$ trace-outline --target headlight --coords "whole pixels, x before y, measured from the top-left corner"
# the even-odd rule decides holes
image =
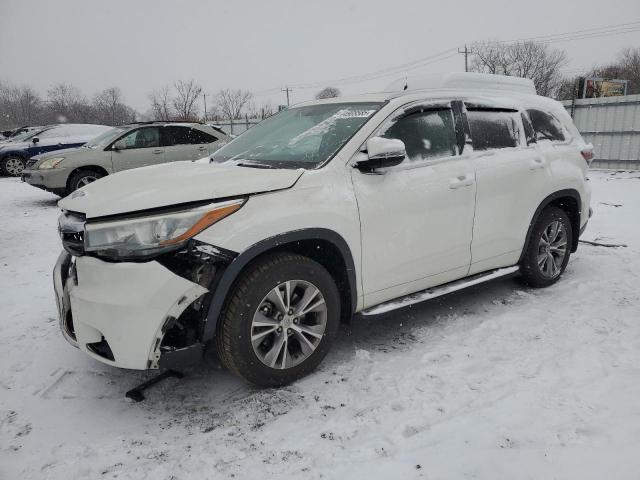
[[[46,160],[38,166],[38,169],[52,169],[54,168],[66,158],[64,157],[54,157],[56,158],[51,158]]]
[[[244,204],[245,199],[224,202],[211,204],[189,210],[149,216],[118,221],[110,221],[86,224],[84,244],[86,252],[94,252],[107,257],[118,258],[142,258],[152,256],[179,248],[191,238],[210,226],[238,210]]]

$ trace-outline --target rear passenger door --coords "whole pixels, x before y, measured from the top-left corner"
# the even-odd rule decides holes
[[[472,156],[476,171],[477,187],[473,234],[471,249],[472,261],[469,274],[512,265],[517,263],[523,248],[530,221],[542,198],[546,196],[550,183],[550,176],[546,161],[530,138],[528,144],[525,129],[526,116],[517,110],[493,105],[466,104],[466,116],[468,120],[473,146]]]
[[[209,151],[205,140],[203,143],[203,136],[199,135],[200,131],[187,126],[165,126],[163,129],[163,141],[165,145],[165,161],[170,162],[187,160],[191,161],[209,156]]]

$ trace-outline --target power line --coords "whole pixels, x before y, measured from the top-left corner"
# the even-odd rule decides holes
[[[317,88],[328,85],[339,85],[351,83],[359,83],[421,68],[452,57],[461,53],[465,53],[465,71],[468,71],[468,55],[475,53],[465,45],[465,49],[461,51],[459,48],[451,48],[432,55],[399,65],[364,74],[354,75],[318,82],[291,84],[297,89],[304,89]],[[506,41],[495,41],[500,44],[515,44],[529,41],[545,43],[553,43],[611,36],[640,31],[640,21],[636,21],[619,24],[595,27],[567,32],[529,37]],[[254,95],[261,95],[269,93],[274,93],[280,89],[276,87],[257,92]]]

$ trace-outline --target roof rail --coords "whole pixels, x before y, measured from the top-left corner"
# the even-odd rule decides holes
[[[410,77],[394,81],[384,90],[389,92],[406,91],[413,91],[427,89],[460,89],[483,90],[495,90],[527,94],[536,95],[536,90],[533,82],[529,79],[518,77],[500,75],[476,73],[457,72],[438,75],[426,75]]]
[[[148,121],[141,121],[129,122],[128,125],[141,125],[145,124],[164,123],[172,123],[170,124],[177,123],[200,124],[202,124],[202,122],[195,120],[194,121],[188,120],[152,120]]]

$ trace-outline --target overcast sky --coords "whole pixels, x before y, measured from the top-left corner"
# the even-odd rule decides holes
[[[209,95],[225,87],[240,88],[262,93],[256,97],[256,104],[269,100],[275,105],[285,102],[284,94],[277,91],[280,87],[329,80],[376,71],[413,61],[470,42],[489,38],[510,40],[624,23],[640,20],[640,0],[584,0],[580,2],[556,0],[517,1],[481,0],[428,1],[378,0],[263,1],[163,0],[0,0],[0,79],[32,85],[43,93],[55,82],[71,82],[90,95],[106,87],[120,86],[127,102],[140,111],[147,111],[149,92],[175,80],[195,78]],[[567,72],[612,60],[623,47],[640,45],[640,31],[621,35],[552,44],[566,50],[570,59]],[[379,90],[401,75],[394,75],[366,82],[335,85],[346,94]],[[455,56],[408,73],[463,71],[463,55]],[[293,88],[293,102],[310,99],[320,88]]]

